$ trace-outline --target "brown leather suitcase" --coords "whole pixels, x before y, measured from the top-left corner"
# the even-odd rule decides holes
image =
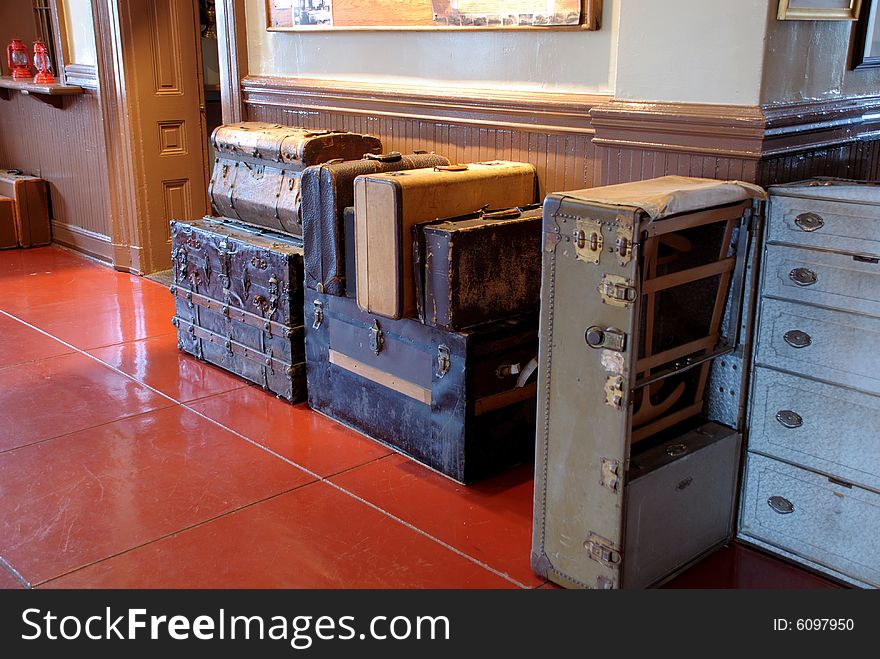
[[[413,225],[414,272],[420,321],[451,331],[524,313],[537,313],[540,303],[542,214],[540,205],[492,212],[483,212],[449,220],[443,220]]]
[[[8,197],[0,196],[0,249],[9,249],[18,247],[18,241],[15,226],[15,215],[14,200]]]
[[[209,191],[212,204],[218,215],[242,222],[297,236],[302,236],[300,179],[306,167],[337,159],[361,159],[365,154],[381,152],[381,141],[375,137],[342,131],[312,130],[262,122],[244,122],[219,126],[212,135],[212,142],[216,155]]]
[[[357,302],[361,310],[394,319],[417,316],[415,287],[413,279],[411,231],[414,224],[425,221],[458,216],[484,209],[491,210],[527,205],[536,201],[537,181],[534,167],[530,164],[505,161],[494,161],[357,177],[355,183]]]
[[[51,234],[49,214],[49,200],[46,182],[41,178],[24,174],[20,170],[12,169],[10,170],[0,170],[0,195],[12,198],[14,202],[15,214],[15,227],[18,245],[22,247],[32,247],[48,245],[51,241]]]
[[[205,361],[243,377],[292,402],[305,399],[305,375],[302,270],[302,243],[299,239],[225,221],[207,218],[193,222],[171,221],[174,294],[176,307],[173,323],[178,329],[178,348]]]
[[[354,203],[354,180],[360,175],[415,169],[449,164],[445,157],[429,153],[416,153],[409,155],[392,153],[379,155],[369,154],[362,159],[316,165],[306,168],[302,176],[302,209],[306,286],[310,289],[335,295],[344,295],[347,284],[345,262],[345,243],[343,225],[343,211]]]

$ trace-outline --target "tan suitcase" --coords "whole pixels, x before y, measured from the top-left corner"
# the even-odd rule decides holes
[[[0,196],[0,249],[8,249],[18,247],[18,242],[15,227],[15,223],[14,200],[8,197]]]
[[[48,193],[46,183],[43,179],[23,174],[20,170],[0,170],[0,195],[13,198],[15,210],[15,228],[18,246],[26,247],[48,245],[51,241]]]
[[[355,182],[355,235],[356,285],[358,306],[364,311],[394,319],[418,315],[413,270],[412,226],[420,222],[462,215],[484,208],[491,210],[527,205],[536,201],[537,181],[534,167],[527,163],[493,161],[488,162],[421,169],[358,177]]]

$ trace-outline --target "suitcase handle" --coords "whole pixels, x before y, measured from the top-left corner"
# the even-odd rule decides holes
[[[399,152],[390,152],[386,154],[373,154],[369,153],[364,155],[363,159],[376,161],[385,163],[390,162],[397,162],[402,160],[403,155]]]
[[[439,165],[434,167],[434,171],[439,172],[456,172],[465,171],[469,169],[468,165],[464,164],[458,164],[454,165]]]

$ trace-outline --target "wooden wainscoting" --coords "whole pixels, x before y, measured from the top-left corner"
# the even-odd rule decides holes
[[[397,87],[315,80],[263,77],[248,77],[241,81],[247,119],[320,129],[341,129],[375,135],[382,139],[385,150],[407,153],[419,149],[437,152],[456,162],[470,162],[497,159],[531,162],[537,167],[542,192],[580,189],[602,184],[602,177],[592,140],[594,132],[590,122],[590,108],[610,98],[606,96],[536,92],[480,91],[450,93],[448,89],[421,87]]]
[[[758,107],[749,107],[615,101],[593,108],[592,114],[598,151],[606,183],[617,183],[670,174],[744,180],[764,185],[793,181],[814,176],[830,176],[874,180],[878,179],[878,130],[880,126],[880,96]]]
[[[101,112],[97,93],[87,91],[80,95],[65,98],[61,107],[57,108],[31,96],[15,93],[0,101],[0,167],[21,169],[27,173],[40,176],[49,182],[53,230],[53,240],[108,262],[112,262],[111,225]]]

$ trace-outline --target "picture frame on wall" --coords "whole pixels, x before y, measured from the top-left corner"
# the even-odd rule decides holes
[[[508,31],[537,30],[599,30],[601,25],[602,0],[295,0],[265,0],[267,31],[455,31],[503,30]]]
[[[782,20],[843,20],[854,21],[859,18],[861,6],[864,0],[779,0],[777,19]]]
[[[852,69],[857,70],[880,67],[880,0],[863,0],[861,14],[856,24],[853,42],[852,61]]]

